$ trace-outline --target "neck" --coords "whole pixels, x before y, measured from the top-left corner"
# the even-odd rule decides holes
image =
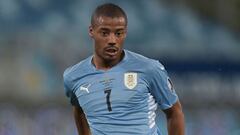
[[[106,60],[98,56],[96,55],[98,54],[94,54],[92,61],[92,63],[95,67],[97,69],[105,70],[105,71],[110,69],[116,65],[123,59],[124,55],[124,51],[122,51],[121,56],[119,58],[112,60]]]

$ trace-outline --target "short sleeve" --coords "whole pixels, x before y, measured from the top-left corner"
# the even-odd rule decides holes
[[[64,86],[65,93],[68,98],[69,98],[71,105],[75,106],[79,106],[79,104],[76,96],[74,92],[73,91],[72,86],[71,88],[71,83],[70,78],[66,75],[66,71],[65,71],[63,76]]]
[[[151,70],[150,79],[151,77],[150,88],[150,92],[154,97],[156,101],[159,105],[159,107],[163,110],[167,109],[171,107],[172,107],[172,105],[176,103],[178,99],[178,97],[176,93],[172,83],[167,73],[167,72],[162,64],[157,61],[155,61],[155,63],[153,65],[154,69]]]

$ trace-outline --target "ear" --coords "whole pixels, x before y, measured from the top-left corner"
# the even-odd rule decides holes
[[[91,26],[89,26],[89,28],[88,32],[90,37],[93,37],[93,27]]]

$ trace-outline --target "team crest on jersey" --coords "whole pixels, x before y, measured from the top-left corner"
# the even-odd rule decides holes
[[[124,82],[125,86],[129,89],[132,89],[136,87],[137,83],[137,73],[131,72],[127,72],[129,73],[125,73],[124,76]]]

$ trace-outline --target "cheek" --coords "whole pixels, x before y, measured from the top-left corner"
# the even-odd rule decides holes
[[[107,42],[107,38],[101,37],[99,37],[99,36],[95,38],[95,42],[99,44],[103,44]]]
[[[104,41],[103,39],[99,38],[95,38],[95,45],[98,46],[98,47],[103,45]]]
[[[95,50],[99,52],[102,52],[103,48],[105,47],[106,43],[103,39],[95,39]]]
[[[118,44],[120,47],[123,46],[125,39],[119,39],[118,42]]]

